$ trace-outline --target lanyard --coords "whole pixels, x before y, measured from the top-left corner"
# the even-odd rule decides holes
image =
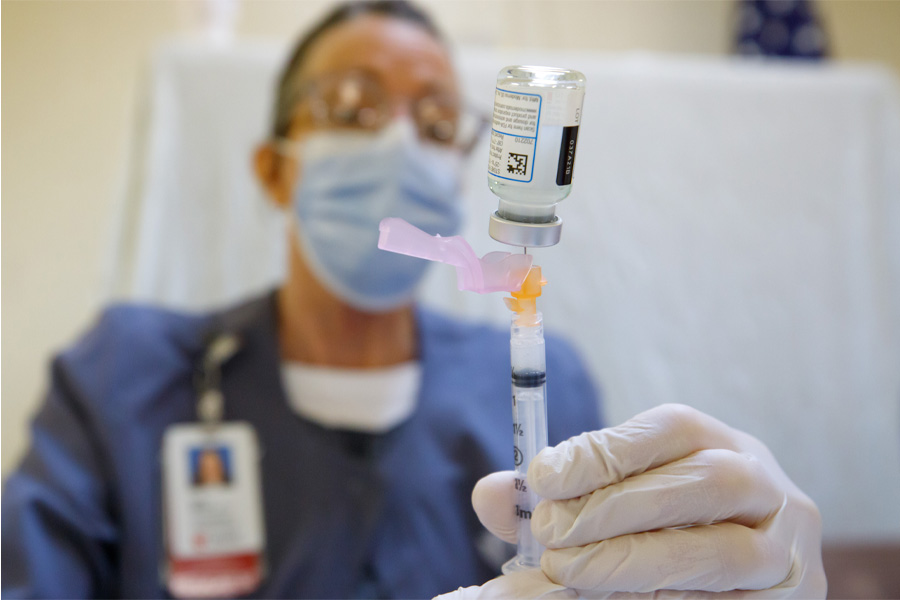
[[[197,417],[201,423],[211,428],[221,423],[224,413],[224,398],[221,388],[221,370],[223,365],[241,349],[241,340],[236,334],[224,333],[215,336],[207,346],[199,369],[195,378],[195,387],[197,398],[196,409]]]

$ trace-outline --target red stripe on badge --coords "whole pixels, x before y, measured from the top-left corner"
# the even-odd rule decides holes
[[[262,581],[262,564],[259,554],[245,554],[216,556],[197,559],[170,559],[169,566],[168,588],[174,597],[181,598],[208,598],[244,595],[256,589]]]

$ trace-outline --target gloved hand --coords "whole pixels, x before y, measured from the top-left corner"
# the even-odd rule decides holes
[[[668,589],[656,597],[690,597],[718,595],[758,598],[825,598],[826,584],[821,557],[821,519],[813,502],[786,476],[764,443],[692,408],[680,405],[663,405],[640,414],[620,426],[583,434],[539,453],[530,466],[527,481],[543,499],[533,512],[532,532],[547,548],[541,560],[541,570],[500,577],[480,587],[462,589],[440,598],[519,598],[626,597]],[[515,543],[514,473],[501,471],[481,479],[473,493],[473,505],[484,526],[503,539]]]

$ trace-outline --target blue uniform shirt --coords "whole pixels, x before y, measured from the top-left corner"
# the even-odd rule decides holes
[[[360,594],[384,597],[426,597],[486,581],[499,573],[477,548],[484,531],[469,503],[474,482],[489,472],[513,468],[508,331],[461,323],[418,308],[416,312],[423,377],[417,408],[409,419],[383,436],[325,429],[296,415],[289,406],[281,382],[274,295],[270,295],[216,316],[188,316],[146,307],[118,306],[105,311],[96,327],[53,361],[50,391],[32,426],[32,445],[18,470],[6,481],[2,498],[2,581],[4,597],[166,597],[159,573],[162,550],[160,449],[163,432],[172,423],[195,421],[195,373],[211,331],[222,328],[239,333],[243,348],[223,366],[221,387],[225,398],[225,420],[246,420],[255,427],[262,447],[261,470],[266,528],[268,574],[255,597],[345,598]],[[552,338],[546,340],[550,444],[600,426],[598,400],[585,369],[570,346]]]

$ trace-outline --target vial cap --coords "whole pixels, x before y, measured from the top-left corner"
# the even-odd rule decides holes
[[[560,241],[562,225],[562,219],[556,215],[552,221],[545,223],[522,223],[502,218],[496,210],[491,216],[489,222],[489,233],[492,238],[505,244],[523,247],[547,247],[555,245]]]

